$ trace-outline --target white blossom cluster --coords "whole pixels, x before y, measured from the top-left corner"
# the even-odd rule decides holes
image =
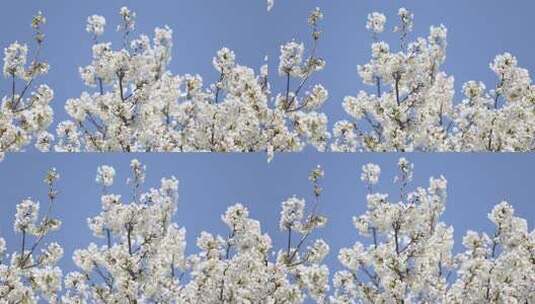
[[[188,265],[185,254],[185,229],[171,222],[177,208],[179,182],[175,177],[161,179],[160,186],[141,193],[145,175],[145,168],[138,160],[132,160],[131,165],[132,175],[128,182],[132,187],[132,194],[127,198],[117,194],[109,194],[109,188],[113,185],[115,173],[114,167],[102,166],[98,168],[96,181],[104,187],[101,198],[102,212],[96,216],[87,219],[88,225],[95,237],[104,240],[103,244],[91,243],[87,248],[75,250],[72,260],[80,270],[66,274],[64,282],[66,291],[62,297],[62,303],[171,303],[181,289],[179,278]]]
[[[454,303],[459,303],[465,301],[467,297],[472,303],[486,302],[491,303],[530,303],[535,301],[535,268],[534,264],[535,233],[528,230],[528,224],[525,219],[515,216],[513,207],[506,202],[500,202],[488,216],[495,226],[495,232],[491,235],[469,231],[463,239],[463,244],[466,251],[456,256],[455,262],[458,267],[458,278],[449,291],[447,301]]]
[[[292,216],[284,206],[281,215],[281,223],[291,217],[292,221],[283,227],[293,229],[289,234],[288,248],[274,250],[270,236],[263,233],[259,222],[250,218],[248,209],[240,203],[230,206],[221,218],[230,232],[225,236],[202,232],[197,240],[198,253],[186,256],[186,230],[171,221],[177,210],[178,194],[178,182],[174,177],[162,180],[160,186],[141,193],[145,167],[137,160],[131,162],[132,176],[129,180],[133,190],[132,199],[125,199],[119,194],[108,194],[113,182],[105,183],[103,175],[113,176],[111,167],[102,166],[97,169],[97,182],[105,187],[101,198],[102,212],[98,215],[88,219],[88,224],[95,237],[103,239],[102,245],[93,242],[85,249],[76,250],[72,258],[79,270],[66,275],[64,280],[65,292],[61,299],[62,303],[302,303],[308,296],[319,303],[326,302],[329,283],[328,268],[321,264],[330,249],[324,240],[306,241],[311,233],[325,224],[325,219],[317,214],[315,209],[305,216],[305,200],[300,200],[298,217]],[[322,172],[319,168],[310,175],[314,185],[318,185]],[[296,198],[291,198],[282,205],[288,205]],[[319,198],[320,193],[315,191],[314,198]],[[291,236],[300,237],[292,242]]]
[[[379,166],[375,164],[369,163],[362,167],[361,179],[362,181],[367,183],[370,185],[374,185],[378,183],[379,181],[380,174],[381,170]]]
[[[58,123],[56,151],[233,151],[267,151],[270,155],[278,151],[300,151],[309,143],[321,151],[326,149],[329,137],[326,115],[317,111],[328,98],[328,91],[318,83],[306,91],[308,81],[312,74],[323,69],[325,62],[315,54],[320,35],[319,22],[324,17],[319,9],[313,10],[308,20],[312,31],[313,45],[310,55],[305,56],[305,44],[291,41],[281,47],[279,71],[286,85],[285,91],[276,95],[271,92],[267,65],[262,66],[259,72],[237,63],[235,53],[227,48],[222,48],[213,59],[213,65],[219,76],[218,81],[212,85],[204,86],[201,76],[188,74],[175,76],[167,68],[171,58],[173,31],[168,27],[156,28],[152,40],[147,36],[131,37],[135,27],[135,13],[123,7],[121,13],[122,24],[117,29],[123,33],[123,43],[121,48],[115,49],[110,42],[101,42],[97,40],[103,32],[106,22],[104,17],[95,15],[88,18],[87,31],[94,36],[93,59],[90,65],[80,68],[80,73],[86,85],[96,89],[81,94],[79,98],[69,99],[64,107],[71,119]]]
[[[40,203],[29,198],[23,200],[17,205],[14,223],[14,232],[21,234],[21,247],[15,248],[7,248],[5,240],[0,236],[0,303],[38,303],[43,300],[49,303],[60,303],[59,293],[62,288],[62,280],[63,272],[57,265],[63,254],[63,248],[56,242],[44,244],[45,237],[60,228],[61,221],[53,217],[51,212],[57,195],[55,184],[60,175],[52,168],[47,174],[44,180],[48,187],[48,208],[43,216],[39,218]]]
[[[445,26],[431,26],[429,35],[409,43],[407,39],[412,30],[414,17],[407,9],[401,8],[398,13],[399,23],[394,29],[400,36],[400,48],[396,51],[387,42],[378,40],[378,35],[385,30],[386,16],[377,12],[369,14],[366,28],[373,34],[371,61],[357,67],[364,84],[376,87],[372,94],[362,90],[355,96],[347,96],[343,103],[344,110],[354,119],[337,121],[333,127],[331,149],[335,151],[532,151],[535,147],[535,89],[528,71],[519,67],[515,57],[507,53],[498,56],[490,66],[499,79],[495,89],[488,91],[481,82],[471,81],[463,85],[464,101],[454,104],[454,78],[446,74],[441,67],[446,58],[447,30]]]
[[[105,165],[98,167],[97,170],[96,182],[104,187],[109,187],[113,184],[115,175],[115,169],[110,166]]]
[[[3,68],[3,75],[9,84],[9,88],[1,98],[0,113],[0,159],[4,157],[4,152],[21,151],[34,140],[36,148],[42,151],[48,151],[53,140],[53,136],[46,131],[53,121],[53,111],[49,104],[54,96],[53,90],[45,84],[37,85],[38,78],[48,72],[50,66],[40,58],[40,53],[45,41],[45,36],[41,28],[46,22],[46,17],[39,11],[32,19],[31,26],[34,31],[34,39],[37,47],[31,54],[27,44],[15,42],[4,49]]]
[[[313,187],[312,203],[308,207],[304,199],[293,196],[282,203],[279,224],[280,231],[287,235],[287,246],[275,248],[270,236],[262,231],[260,222],[251,218],[247,207],[240,203],[232,205],[220,218],[229,230],[223,234],[201,233],[196,240],[196,253],[188,254],[186,250],[186,229],[173,222],[177,211],[179,182],[175,177],[163,178],[159,186],[142,192],[146,169],[137,159],[131,162],[131,195],[110,194],[113,178],[104,180],[102,175],[111,172],[111,167],[103,166],[97,170],[97,182],[103,186],[101,200],[102,212],[86,221],[96,240],[83,249],[74,250],[73,260],[79,270],[64,274],[56,265],[64,253],[60,245],[52,243],[37,252],[45,236],[59,228],[60,222],[52,217],[49,208],[45,216],[39,221],[39,204],[29,199],[22,201],[17,207],[14,226],[15,231],[22,234],[22,248],[8,255],[5,240],[0,237],[0,303],[168,303],[402,303],[532,303],[535,299],[535,231],[529,232],[527,220],[515,216],[513,207],[506,202],[499,203],[488,216],[496,228],[492,234],[468,231],[462,241],[465,248],[460,254],[453,254],[453,228],[440,220],[447,202],[447,182],[444,177],[430,178],[428,186],[408,191],[413,172],[413,164],[403,158],[398,161],[399,173],[395,180],[399,187],[399,198],[395,199],[387,194],[374,192],[370,185],[379,183],[380,168],[372,163],[363,167],[362,180],[368,185],[367,212],[353,218],[354,227],[362,237],[371,239],[339,250],[338,259],[342,267],[331,276],[324,260],[331,250],[326,240],[312,238],[313,232],[326,225],[327,219],[320,215],[321,181],[325,172],[319,167],[314,169],[309,177]],[[57,193],[54,185],[59,175],[52,169],[45,180],[49,187],[49,199],[52,206]],[[35,245],[28,245],[28,236],[36,237]]]
[[[367,212],[353,219],[354,225],[360,235],[372,239],[369,243],[355,242],[353,246],[339,250],[338,258],[344,269],[335,273],[333,279],[334,295],[330,297],[331,303],[530,303],[535,302],[535,259],[535,231],[529,232],[526,220],[515,216],[512,206],[505,201],[497,205],[488,216],[497,228],[493,235],[468,231],[462,241],[467,251],[453,255],[453,228],[439,220],[445,209],[447,198],[447,182],[444,177],[430,178],[428,188],[418,187],[410,193],[406,189],[412,178],[412,164],[403,158],[398,162],[399,173],[395,180],[400,184],[399,199],[392,198],[387,194],[369,191],[367,198]],[[371,164],[363,167],[363,176],[367,176]],[[368,184],[377,182],[363,179]]]
[[[267,0],[267,10],[268,12],[272,10],[273,9],[275,0]]]
[[[36,79],[48,71],[49,65],[38,58],[45,39],[41,29],[46,20],[40,12],[32,21],[37,49],[30,60],[27,45],[16,42],[5,48],[3,74],[12,84],[3,99],[0,120],[0,153],[23,150],[33,140],[38,150],[47,151],[53,146],[56,151],[70,152],[89,151],[196,151],[241,152],[264,151],[271,157],[278,151],[300,151],[309,144],[321,152],[329,149],[333,151],[532,151],[535,147],[535,89],[528,71],[520,67],[516,58],[508,53],[497,56],[490,66],[499,81],[489,91],[482,82],[470,81],[462,86],[464,98],[459,102],[455,102],[454,78],[443,71],[442,66],[446,58],[447,30],[443,25],[430,27],[429,36],[408,41],[414,26],[414,15],[404,7],[398,10],[398,23],[392,30],[400,35],[398,50],[378,38],[387,28],[387,16],[378,12],[369,13],[366,25],[372,36],[371,61],[357,67],[364,84],[375,87],[373,92],[360,91],[354,96],[347,96],[341,104],[351,119],[336,121],[329,133],[328,118],[320,109],[330,95],[322,84],[310,84],[312,75],[324,68],[326,62],[316,54],[322,32],[319,25],[324,15],[318,7],[308,17],[312,40],[311,46],[307,52],[304,43],[293,40],[280,46],[278,70],[283,89],[279,92],[272,92],[273,83],[266,63],[257,70],[239,64],[233,51],[223,46],[213,59],[213,66],[219,76],[216,82],[206,85],[199,74],[173,75],[169,69],[173,44],[173,31],[167,26],[156,28],[152,38],[147,35],[134,36],[137,14],[123,6],[118,13],[120,21],[117,30],[123,36],[118,47],[99,40],[108,24],[103,16],[93,15],[87,18],[86,30],[93,38],[92,59],[89,65],[79,68],[81,77],[89,89],[76,98],[67,100],[64,107],[70,119],[56,124],[56,138],[47,131],[53,121],[53,111],[49,105],[54,95],[52,89],[45,85],[36,86]],[[268,10],[272,9],[274,1],[268,0]]]

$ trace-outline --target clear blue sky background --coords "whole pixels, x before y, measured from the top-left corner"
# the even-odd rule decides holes
[[[0,11],[0,46],[5,47],[13,40],[26,41],[31,40],[31,30],[28,25],[32,15],[41,9],[49,19],[46,28],[47,44],[43,54],[53,67],[45,80],[55,89],[56,124],[67,117],[62,107],[67,98],[78,97],[84,88],[77,67],[87,65],[91,59],[91,38],[85,31],[86,16],[97,14],[105,16],[108,22],[107,31],[101,40],[110,40],[120,46],[120,36],[114,31],[119,21],[117,11],[125,4],[137,12],[137,33],[153,34],[153,27],[167,25],[174,29],[174,43],[173,58],[170,68],[175,74],[200,73],[209,82],[216,80],[218,74],[212,69],[211,60],[218,48],[225,46],[234,49],[241,63],[258,68],[263,62],[264,55],[269,54],[273,77],[278,63],[279,45],[293,38],[307,43],[311,41],[305,18],[311,9],[318,5],[325,11],[324,33],[318,53],[327,60],[327,68],[313,79],[325,84],[330,92],[330,98],[324,108],[332,122],[347,117],[341,106],[342,98],[364,88],[356,72],[356,65],[369,61],[370,35],[365,29],[366,15],[373,10],[383,11],[389,19],[387,29],[392,29],[397,21],[396,15],[398,7],[405,6],[415,13],[415,27],[411,39],[417,36],[427,36],[430,25],[445,24],[449,30],[448,58],[444,69],[450,74],[455,75],[457,90],[467,80],[482,80],[491,88],[497,80],[487,66],[495,55],[507,51],[516,55],[522,66],[534,71],[532,30],[535,24],[532,14],[535,9],[535,2],[519,0],[515,1],[485,0],[460,1],[322,0],[277,0],[273,11],[267,14],[265,0],[234,0],[126,1],[110,0],[76,1],[67,0],[41,1],[22,0],[5,2]],[[391,34],[386,36],[393,47],[397,45],[397,37]],[[274,77],[275,88],[284,85],[284,80]],[[8,80],[2,80],[0,86],[4,94],[8,87]]]
[[[286,235],[278,230],[280,203],[293,194],[311,200],[311,188],[307,178],[309,170],[319,164],[324,167],[326,174],[323,184],[324,189],[320,210],[330,219],[327,227],[315,235],[327,239],[332,249],[327,261],[332,270],[340,267],[336,259],[339,248],[352,245],[356,240],[369,241],[359,237],[352,225],[352,216],[364,213],[366,189],[359,179],[361,166],[369,162],[381,164],[383,181],[378,187],[378,191],[391,193],[393,199],[398,197],[398,186],[391,183],[397,171],[395,166],[400,154],[342,154],[305,152],[298,154],[280,154],[268,165],[264,154],[53,154],[21,153],[9,155],[0,165],[0,183],[2,187],[2,200],[0,204],[0,234],[6,238],[10,251],[20,247],[20,235],[14,235],[12,225],[16,203],[29,196],[46,203],[46,188],[42,181],[43,174],[52,166],[62,175],[58,185],[60,192],[54,214],[63,220],[63,228],[49,239],[61,242],[66,250],[61,265],[67,270],[75,269],[71,257],[74,248],[86,247],[93,239],[86,223],[86,217],[97,215],[100,210],[100,186],[95,183],[96,167],[103,164],[115,166],[117,173],[116,183],[111,191],[129,197],[130,189],[125,183],[131,158],[136,157],[148,166],[146,188],[158,185],[161,177],[175,175],[180,181],[180,201],[176,222],[187,228],[188,252],[196,251],[195,240],[201,231],[218,232],[225,236],[228,232],[219,217],[229,205],[240,201],[248,206],[252,217],[261,221],[263,230],[272,236],[276,248],[285,247]],[[447,209],[442,219],[455,227],[456,251],[460,250],[462,237],[468,229],[492,233],[494,227],[486,216],[493,206],[506,199],[515,207],[517,214],[529,220],[530,229],[534,228],[535,216],[532,185],[535,178],[535,157],[528,154],[415,154],[404,155],[415,163],[414,183],[410,187],[427,186],[429,177],[443,175],[448,179],[449,185]]]

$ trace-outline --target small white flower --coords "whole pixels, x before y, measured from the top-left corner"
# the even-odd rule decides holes
[[[369,13],[366,28],[376,34],[379,34],[383,32],[386,21],[386,16],[383,14],[376,12],[374,12],[370,14]]]
[[[93,34],[96,38],[97,37],[103,34],[105,28],[106,22],[105,18],[103,16],[97,15],[93,15],[87,18],[86,32]]]
[[[113,184],[115,175],[115,169],[110,166],[104,165],[98,167],[97,170],[96,182],[99,184],[103,185],[105,187],[109,187]]]
[[[378,183],[381,170],[379,166],[375,164],[370,163],[362,166],[361,180],[366,183],[368,183],[371,185],[377,184]]]
[[[274,0],[267,0],[267,10],[268,12],[271,11],[274,5]]]

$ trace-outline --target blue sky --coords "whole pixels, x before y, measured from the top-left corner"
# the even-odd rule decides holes
[[[79,96],[84,88],[78,74],[78,67],[86,65],[91,61],[91,38],[85,31],[86,17],[93,14],[102,14],[108,21],[107,31],[102,40],[110,40],[119,46],[120,38],[114,30],[118,22],[117,11],[125,4],[137,12],[137,33],[153,34],[153,27],[167,25],[174,29],[174,45],[173,58],[170,68],[175,74],[198,73],[207,81],[214,81],[218,77],[211,65],[211,60],[216,51],[224,46],[234,49],[240,63],[259,68],[265,55],[269,55],[273,76],[278,63],[279,45],[293,38],[308,43],[310,34],[305,21],[310,10],[319,5],[324,11],[323,36],[318,53],[326,59],[328,67],[313,79],[322,83],[330,90],[330,97],[324,108],[332,122],[341,118],[347,118],[341,106],[343,96],[355,94],[364,87],[356,73],[356,65],[367,62],[369,58],[370,35],[365,28],[366,17],[369,12],[377,10],[385,13],[389,19],[387,26],[391,30],[395,24],[397,8],[405,6],[415,13],[415,28],[411,37],[427,36],[430,25],[445,24],[449,30],[448,58],[444,70],[456,77],[456,89],[469,79],[482,80],[491,88],[497,80],[487,66],[495,55],[507,51],[517,56],[521,65],[533,71],[535,65],[531,30],[535,24],[532,15],[535,5],[534,1],[511,1],[489,0],[458,1],[324,0],[278,0],[273,10],[267,14],[265,0],[234,0],[126,1],[110,0],[76,1],[67,0],[41,1],[7,1],[0,12],[0,45],[4,47],[14,40],[31,41],[31,30],[28,24],[36,10],[42,10],[49,20],[46,27],[47,43],[43,54],[53,68],[45,79],[56,91],[54,103],[56,118],[54,125],[67,117],[63,108],[66,99]],[[1,92],[5,93],[10,83],[4,79],[0,84]],[[275,88],[284,85],[284,80],[274,77]],[[396,37],[391,34],[386,36],[394,47]]]
[[[0,165],[0,182],[2,186],[2,201],[0,205],[0,234],[6,238],[10,252],[20,246],[20,235],[14,236],[12,225],[16,203],[28,196],[46,203],[46,190],[41,178],[49,167],[56,167],[61,176],[58,186],[60,193],[53,213],[63,221],[63,227],[47,240],[57,240],[65,246],[65,257],[60,264],[67,270],[75,269],[71,258],[73,249],[87,246],[93,239],[86,223],[86,218],[98,214],[100,206],[100,186],[95,183],[96,167],[103,164],[115,166],[117,173],[116,182],[111,191],[128,197],[130,190],[125,183],[129,173],[129,161],[135,157],[147,165],[146,188],[158,185],[161,177],[175,175],[180,181],[180,199],[176,222],[187,229],[188,253],[195,251],[195,240],[201,231],[217,232],[226,235],[220,216],[229,205],[240,202],[248,206],[252,217],[261,221],[263,229],[271,235],[276,248],[284,247],[286,235],[278,230],[280,203],[293,194],[311,201],[311,188],[307,178],[309,170],[320,164],[326,173],[320,211],[330,219],[327,227],[315,235],[327,239],[332,249],[326,263],[334,270],[339,267],[336,257],[339,248],[352,245],[356,240],[362,240],[352,226],[352,216],[364,213],[366,189],[359,179],[361,166],[369,162],[381,164],[383,181],[376,190],[398,197],[398,186],[392,184],[396,171],[395,166],[400,154],[343,154],[306,152],[297,154],[280,154],[268,165],[264,154],[106,154],[59,154],[18,153],[9,155]],[[535,213],[532,184],[535,179],[535,158],[528,154],[415,154],[404,155],[415,164],[414,186],[427,186],[429,177],[443,175],[448,179],[449,185],[447,209],[442,219],[455,227],[456,250],[460,250],[461,238],[468,229],[492,233],[493,226],[486,216],[493,206],[503,200],[508,200],[515,208],[518,215],[528,219],[530,229],[534,228]]]

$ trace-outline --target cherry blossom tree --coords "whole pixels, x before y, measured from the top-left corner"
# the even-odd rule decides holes
[[[444,212],[447,195],[447,182],[444,177],[431,178],[427,189],[419,187],[413,192],[407,192],[407,187],[412,178],[412,164],[402,157],[398,163],[400,172],[396,180],[400,187],[398,201],[387,194],[373,192],[373,186],[379,182],[380,167],[371,164],[364,167],[361,178],[367,185],[367,213],[353,219],[354,225],[359,234],[372,239],[371,244],[367,245],[357,241],[352,247],[340,249],[338,257],[345,269],[336,273],[333,282],[335,289],[334,303],[443,303],[448,284],[447,276],[449,270],[454,268],[452,252],[453,242],[453,228],[439,221],[440,215]]]
[[[308,241],[310,235],[325,224],[325,218],[317,214],[317,205],[306,215],[304,200],[293,197],[283,202],[280,224],[281,231],[288,231],[288,247],[276,251],[272,246],[271,238],[263,232],[259,222],[250,218],[248,209],[240,203],[230,206],[221,218],[230,230],[226,236],[204,232],[197,239],[198,254],[186,255],[186,230],[172,222],[178,203],[178,181],[174,177],[162,179],[160,186],[142,193],[141,189],[145,178],[145,168],[137,159],[131,162],[132,176],[129,180],[133,192],[128,202],[119,195],[109,193],[109,188],[113,183],[115,172],[111,167],[103,166],[98,169],[97,181],[103,186],[102,203],[102,213],[87,220],[95,237],[105,240],[102,246],[92,242],[86,249],[75,250],[73,259],[80,271],[67,274],[65,280],[66,293],[61,300],[66,303],[108,303],[112,302],[149,303],[300,303],[308,296],[318,302],[325,302],[328,286],[328,268],[320,263],[328,253],[329,247],[324,240]],[[313,184],[315,204],[319,204],[321,190],[319,183],[324,171],[319,168],[312,171],[310,178]],[[298,241],[292,241],[292,236],[299,236]]]
[[[31,21],[31,26],[34,31],[33,39],[36,45],[33,54],[29,54],[29,48],[27,44],[16,42],[12,43],[4,49],[3,75],[9,83],[9,90],[2,98],[0,113],[0,155],[2,159],[5,152],[24,150],[25,146],[35,140],[35,146],[42,151],[48,151],[53,140],[53,136],[46,131],[53,121],[53,111],[49,104],[53,98],[54,94],[51,88],[44,84],[37,86],[39,77],[46,74],[50,66],[39,57],[45,42],[45,36],[41,27],[46,23],[46,19],[42,13],[38,12]]]
[[[535,89],[528,71],[520,67],[516,58],[509,53],[499,54],[490,65],[498,80],[490,91],[482,82],[470,81],[462,86],[463,100],[455,102],[454,78],[442,69],[447,49],[447,28],[443,25],[430,27],[429,35],[410,41],[414,20],[413,14],[405,8],[399,9],[394,31],[400,36],[397,48],[379,38],[387,28],[387,17],[379,12],[370,12],[366,25],[372,40],[370,61],[356,68],[365,85],[374,87],[371,92],[361,90],[354,96],[346,96],[341,105],[351,118],[335,122],[329,133],[328,118],[320,109],[329,96],[327,89],[320,84],[310,84],[312,76],[323,69],[326,63],[316,52],[322,33],[320,26],[323,14],[318,7],[307,18],[312,33],[308,53],[303,43],[293,40],[281,45],[278,68],[279,78],[269,76],[267,62],[257,70],[239,64],[235,53],[226,47],[220,48],[212,62],[218,76],[216,83],[204,84],[202,76],[196,74],[174,75],[169,69],[173,45],[172,30],[167,26],[155,28],[152,39],[147,35],[136,35],[136,13],[123,6],[119,12],[119,43],[99,41],[108,23],[103,16],[95,15],[88,17],[86,27],[93,40],[92,61],[78,70],[88,89],[78,97],[67,100],[64,108],[71,119],[56,124],[56,139],[47,131],[52,122],[53,112],[49,105],[54,93],[46,84],[35,87],[37,79],[48,71],[49,66],[38,57],[45,40],[41,27],[47,21],[40,12],[32,21],[37,46],[34,57],[28,65],[28,46],[15,42],[5,49],[3,75],[11,82],[10,91],[2,100],[2,112],[0,118],[0,152],[23,150],[33,139],[38,150],[48,151],[52,144],[56,151],[70,152],[91,151],[170,151],[267,152],[270,158],[278,151],[302,151],[308,144],[320,151],[484,151],[532,151],[535,147]],[[283,84],[281,92],[272,92],[276,80]],[[269,0],[266,8],[272,9],[275,1]]]
[[[528,71],[519,67],[516,58],[507,53],[497,56],[491,67],[498,77],[496,88],[487,93],[483,83],[471,81],[463,85],[464,101],[454,103],[454,78],[440,69],[446,58],[447,30],[444,25],[432,26],[427,37],[409,41],[413,26],[414,15],[404,7],[398,10],[399,23],[394,29],[400,36],[398,52],[393,51],[388,43],[378,40],[386,28],[386,16],[377,12],[370,13],[366,26],[372,37],[372,60],[357,67],[364,84],[375,87],[374,93],[362,92],[344,99],[343,108],[355,121],[342,120],[335,123],[331,135],[327,130],[327,115],[317,112],[328,97],[327,89],[317,83],[301,96],[312,74],[322,69],[326,63],[315,54],[321,35],[319,23],[324,16],[319,9],[313,10],[308,21],[312,31],[312,44],[309,57],[304,59],[305,45],[292,40],[281,46],[278,72],[286,81],[286,89],[277,95],[271,92],[267,64],[261,67],[258,76],[254,70],[237,64],[235,52],[223,47],[212,60],[220,80],[205,88],[200,75],[173,76],[166,68],[171,58],[172,32],[169,28],[156,28],[152,45],[147,35],[134,39],[129,38],[135,28],[135,13],[123,7],[120,12],[122,23],[118,28],[123,34],[123,48],[115,52],[109,43],[97,42],[106,24],[104,17],[95,15],[88,18],[87,31],[94,35],[93,63],[79,70],[86,84],[97,88],[97,92],[84,92],[81,97],[67,101],[66,108],[72,120],[59,123],[57,130],[59,140],[56,151],[266,151],[271,155],[278,151],[301,151],[308,143],[323,152],[329,143],[331,151],[531,151],[535,146],[535,94]],[[273,1],[268,1],[268,11],[273,7]]]
[[[461,103],[454,103],[454,79],[440,68],[446,59],[447,31],[445,25],[431,26],[428,38],[419,38],[409,43],[408,38],[413,28],[414,14],[402,7],[398,13],[399,24],[393,30],[400,35],[399,46],[395,51],[387,42],[379,40],[379,35],[385,31],[386,16],[377,12],[369,14],[366,27],[371,33],[373,41],[371,48],[372,58],[368,63],[358,66],[358,72],[364,84],[375,87],[373,93],[361,91],[355,96],[347,96],[343,103],[344,110],[351,116],[353,120],[342,120],[334,123],[331,149],[337,151],[532,151],[535,147],[535,111],[534,86],[527,70],[520,68],[515,57],[507,53],[499,56],[489,65],[499,78],[495,89],[488,92],[481,82],[470,81],[463,86],[465,98]]]
[[[496,74],[498,81],[494,89],[487,92],[484,84],[480,82],[470,81],[463,86],[464,100],[454,108],[452,133],[449,146],[455,151],[532,151],[535,147],[535,87],[532,82],[528,71],[518,66],[517,58],[508,53],[497,56],[490,66],[491,70]]]
[[[458,278],[448,291],[447,301],[453,303],[460,303],[467,300],[472,303],[488,302],[493,303],[530,303],[535,301],[535,231],[529,232],[527,221],[522,218],[515,216],[513,207],[506,202],[500,202],[488,216],[495,226],[495,232],[490,235],[469,230],[463,240],[466,251],[456,256]]]
[[[345,269],[335,273],[333,280],[334,294],[331,298],[331,303],[532,303],[535,299],[535,231],[528,232],[527,220],[514,216],[514,209],[506,202],[499,203],[487,217],[497,226],[493,235],[468,231],[463,239],[465,251],[457,255],[453,254],[453,228],[439,220],[445,209],[447,198],[447,182],[444,177],[430,178],[428,188],[420,187],[409,193],[407,188],[412,179],[413,165],[402,157],[398,163],[399,173],[395,180],[399,187],[399,195],[397,199],[387,194],[374,192],[373,186],[379,182],[380,168],[372,163],[364,166],[361,178],[367,185],[367,212],[353,219],[354,226],[360,235],[371,240],[367,244],[357,241],[353,246],[339,250],[338,258]]]
[[[63,248],[56,242],[49,243],[45,247],[44,241],[47,235],[59,229],[62,221],[53,217],[52,212],[58,192],[57,192],[55,184],[60,175],[52,168],[47,174],[44,181],[48,187],[48,206],[44,215],[39,219],[40,203],[29,198],[21,201],[17,206],[13,228],[15,232],[21,235],[20,247],[16,250],[11,249],[12,254],[6,254],[7,249],[5,240],[0,237],[0,303],[36,303],[40,300],[45,300],[49,303],[59,303],[59,292],[62,286],[62,271],[57,265],[63,254]]]
[[[374,186],[380,181],[381,168],[373,164],[364,165],[361,177],[367,188],[367,212],[353,218],[354,227],[363,238],[350,247],[339,249],[338,258],[342,267],[332,277],[324,261],[330,250],[327,240],[313,239],[314,232],[327,224],[327,219],[319,213],[324,171],[319,166],[311,171],[312,194],[308,208],[305,199],[293,196],[282,202],[279,223],[280,232],[287,235],[287,245],[277,248],[259,222],[251,217],[245,204],[234,204],[220,217],[229,231],[217,233],[202,232],[197,238],[195,250],[186,250],[186,229],[173,221],[178,208],[178,181],[175,177],[163,178],[158,186],[144,190],[145,166],[135,159],[131,163],[130,191],[123,196],[111,192],[116,173],[111,166],[98,167],[96,181],[102,187],[101,212],[86,221],[96,240],[85,248],[75,250],[72,258],[78,270],[65,274],[56,265],[64,253],[60,245],[53,242],[37,253],[46,235],[59,228],[61,222],[50,215],[57,193],[55,182],[59,175],[52,169],[45,179],[49,192],[50,207],[42,220],[38,220],[39,203],[26,199],[17,205],[14,228],[22,236],[21,248],[7,250],[5,240],[0,237],[0,303],[36,303],[41,300],[51,303],[302,303],[306,302],[323,303],[532,303],[535,299],[535,231],[529,232],[527,221],[515,215],[513,207],[507,201],[499,204],[487,215],[496,228],[491,234],[468,231],[462,241],[465,249],[456,255],[453,251],[453,228],[439,219],[447,206],[447,180],[443,177],[429,179],[429,186],[412,188],[413,165],[403,157],[398,163],[399,173],[394,182],[400,187],[396,197],[375,192]],[[29,236],[37,239],[29,246]]]
[[[93,37],[93,60],[90,65],[80,68],[80,73],[86,85],[93,89],[77,98],[68,100],[64,108],[72,119],[58,124],[57,133],[59,140],[55,147],[57,151],[240,151],[266,151],[271,154],[277,151],[300,151],[308,142],[321,151],[326,149],[328,137],[326,115],[317,111],[328,97],[327,89],[318,84],[305,91],[310,77],[324,67],[325,63],[315,52],[321,36],[319,27],[323,14],[318,8],[312,11],[308,19],[312,34],[312,45],[310,53],[305,59],[305,45],[296,41],[291,41],[281,46],[279,73],[286,83],[285,91],[277,94],[272,93],[268,75],[268,65],[263,65],[257,73],[254,69],[236,63],[236,54],[228,48],[222,48],[213,59],[213,65],[219,76],[217,83],[205,86],[200,75],[189,75],[175,76],[168,69],[173,44],[172,31],[169,27],[156,28],[152,41],[146,34],[134,38],[136,14],[124,6],[120,11],[121,23],[117,28],[122,34],[121,48],[115,51],[111,42],[100,42],[99,38],[107,23],[104,17],[95,15],[88,18],[87,30]]]

